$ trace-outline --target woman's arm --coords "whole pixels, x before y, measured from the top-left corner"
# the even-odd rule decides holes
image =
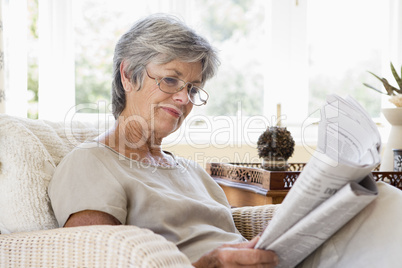
[[[203,255],[193,266],[197,268],[200,267],[240,267],[244,266],[251,267],[269,267],[269,268],[277,266],[278,262],[278,257],[273,251],[269,251],[257,249],[253,249],[259,239],[257,237],[249,242],[247,242],[236,244],[226,244]],[[104,212],[92,210],[84,210],[71,215],[64,226],[65,227],[71,227],[91,225],[121,225],[121,223],[113,216]]]
[[[118,220],[113,216],[107,213],[99,211],[93,210],[85,210],[73,214],[71,215],[65,224],[64,227],[75,227],[79,226],[96,225],[121,225],[120,221]]]

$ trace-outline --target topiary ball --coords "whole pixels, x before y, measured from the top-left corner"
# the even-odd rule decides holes
[[[257,143],[258,154],[260,158],[269,157],[274,157],[278,158],[279,157],[287,160],[290,156],[291,157],[294,151],[295,142],[289,131],[284,127],[274,126],[272,127],[268,127],[260,136]]]

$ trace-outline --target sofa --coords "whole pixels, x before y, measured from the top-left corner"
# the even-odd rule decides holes
[[[55,168],[67,153],[84,141],[97,136],[108,128],[106,122],[80,122],[69,119],[62,122],[55,122],[22,118],[1,114],[0,121],[0,267],[187,267],[191,267],[191,263],[184,254],[179,251],[173,243],[147,229],[130,226],[88,226],[69,228],[59,228],[53,213],[47,192],[47,188]],[[237,228],[246,238],[250,239],[261,232],[273,217],[278,205],[268,205],[264,206],[232,208],[233,217]]]

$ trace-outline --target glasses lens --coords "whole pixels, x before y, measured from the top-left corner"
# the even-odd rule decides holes
[[[191,102],[195,105],[202,105],[206,103],[208,98],[208,94],[203,90],[200,88],[193,86],[189,91],[189,95]]]
[[[165,77],[163,78],[162,78],[159,86],[162,91],[169,93],[174,93],[178,91],[184,86],[184,82],[178,79],[170,77]]]
[[[172,94],[177,92],[183,89],[183,88],[186,84],[185,82],[176,78],[168,77],[163,77],[159,83],[159,87],[161,91]],[[194,86],[193,87],[191,83],[187,83],[188,96],[189,96],[191,102],[195,105],[201,105],[206,104],[206,103],[208,99],[208,94],[202,89],[198,87]]]

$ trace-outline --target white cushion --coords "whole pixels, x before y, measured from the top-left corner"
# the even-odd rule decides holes
[[[400,228],[402,220],[402,191],[395,187],[383,182],[378,182],[379,196],[348,223],[301,263],[297,268],[310,268],[314,267],[321,268],[332,267],[330,268],[357,267],[401,267],[402,259],[402,228]]]
[[[47,188],[55,167],[67,153],[84,140],[93,138],[103,132],[97,123],[73,123],[69,122],[55,123],[47,121],[26,119],[0,114],[0,230],[2,234],[6,233],[56,228],[57,222],[52,211],[47,192]]]

